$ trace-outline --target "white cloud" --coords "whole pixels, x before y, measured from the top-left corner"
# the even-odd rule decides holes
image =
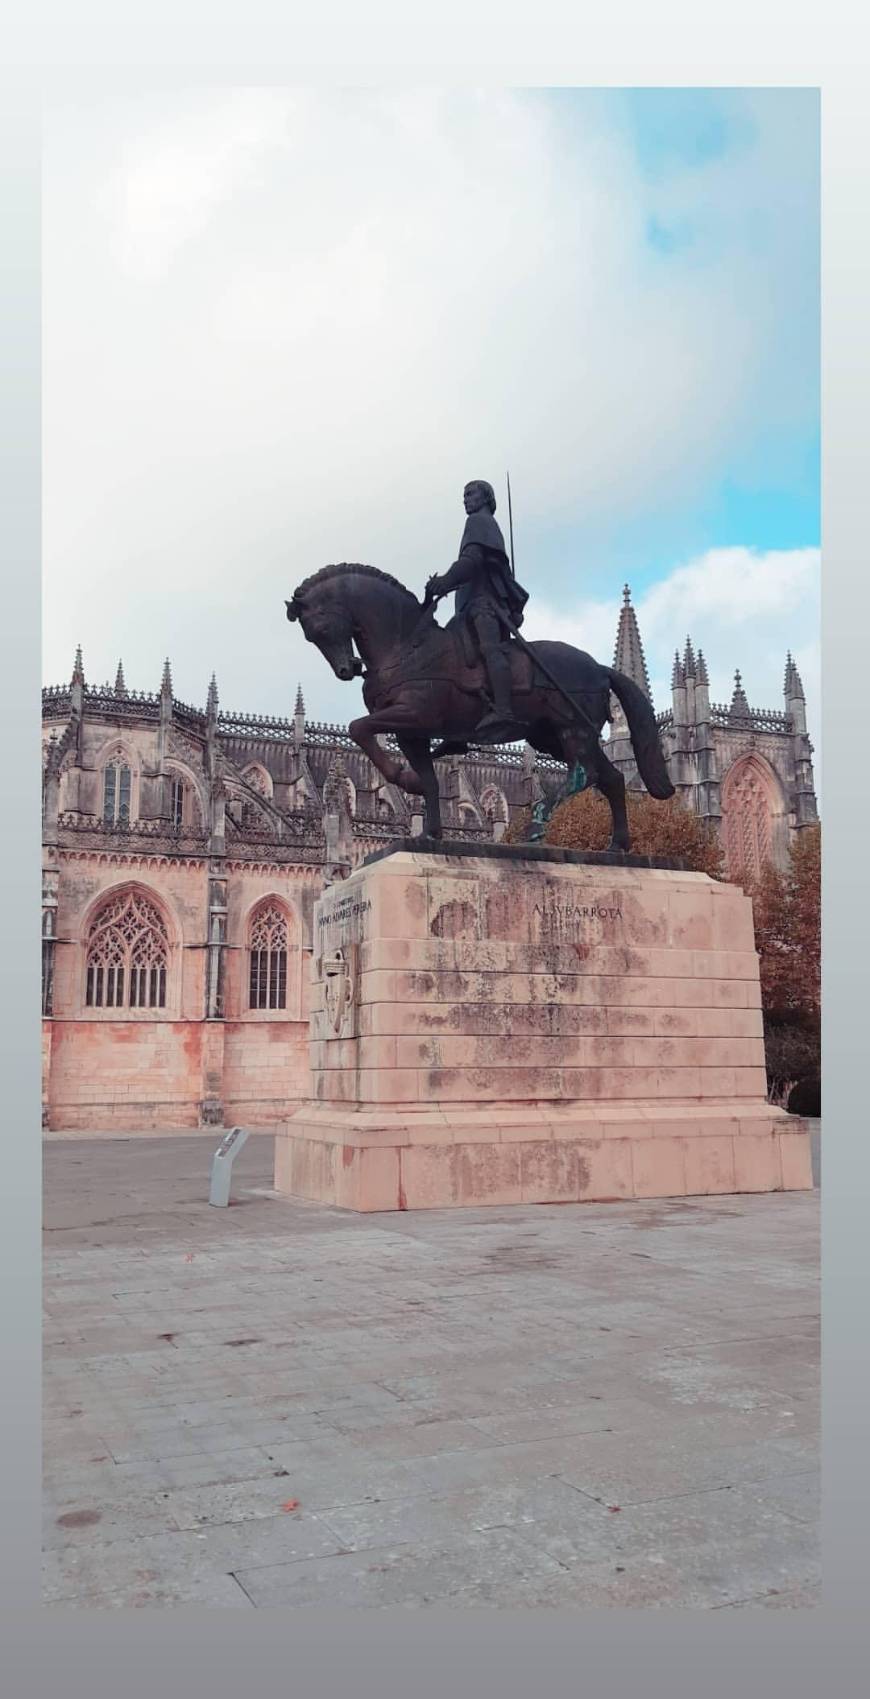
[[[642,180],[626,137],[596,97],[574,107],[570,139],[551,101],[518,91],[265,91],[165,93],[159,100],[68,104],[47,114],[45,184],[45,666],[50,679],[67,675],[78,638],[94,671],[111,675],[121,652],[130,684],[155,685],[167,649],[180,696],[201,701],[213,665],[228,706],[289,712],[298,675],[315,714],[348,717],[355,705],[282,616],[282,596],[327,560],[367,559],[417,587],[454,558],[462,520],[459,493],[468,476],[500,478],[508,465],[523,493],[523,569],[544,622],[549,583],[534,561],[553,526],[572,536],[572,556],[630,515],[640,521],[692,502],[734,454],[750,461],[762,429],[809,416],[812,361],[794,358],[807,284],[788,172],[799,179],[805,126],[789,106],[747,95],[759,115],[758,145],[704,173],[680,173],[654,188]],[[737,555],[684,566],[643,603],[647,647],[669,644],[697,617],[699,641],[752,674],[752,630],[768,630],[771,653],[814,640],[798,623],[806,562]],[[650,216],[695,220],[702,234],[689,262],[661,264],[643,242]],[[618,601],[577,613],[609,661]],[[753,619],[725,594],[743,572]],[[758,699],[777,699],[767,672],[758,674]],[[706,238],[720,216],[718,247]]]
[[[654,637],[662,637],[684,626],[688,632],[698,629],[702,622],[715,629],[754,626],[766,620],[777,621],[780,632],[787,627],[789,619],[811,598],[818,598],[820,555],[818,548],[777,551],[761,551],[745,547],[710,550],[695,561],[679,567],[648,591],[643,601],[644,623]]]
[[[807,700],[808,724],[812,741],[818,751],[820,732],[819,550],[760,551],[745,547],[711,551],[674,569],[634,601],[656,710],[670,707],[670,677],[675,646],[682,653],[687,635],[703,652],[709,673],[711,701],[725,703],[731,699],[735,669],[739,668],[750,704],[760,708],[783,708],[782,690],[786,652],[790,650],[801,674]],[[622,596],[559,607],[535,601],[522,631],[529,639],[556,638],[586,650],[606,664],[611,664]]]
[[[216,209],[235,193],[255,183],[258,166],[273,150],[290,146],[289,120],[292,107],[285,96],[266,90],[240,90],[180,117],[176,116],[131,141],[96,197],[111,229],[114,254],[122,267],[133,275],[157,277],[163,274],[179,248],[195,239],[207,226]]]

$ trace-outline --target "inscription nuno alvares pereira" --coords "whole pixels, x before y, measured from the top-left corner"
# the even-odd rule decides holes
[[[356,899],[345,897],[328,910],[319,916],[319,925],[321,929],[327,926],[343,924],[350,920],[358,919],[367,912],[371,910],[372,905],[371,900],[366,898]]]

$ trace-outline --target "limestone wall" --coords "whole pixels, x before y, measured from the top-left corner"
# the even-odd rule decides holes
[[[174,1130],[214,1124],[268,1125],[286,1116],[310,1088],[307,1020],[312,905],[322,882],[318,871],[269,865],[236,866],[226,871],[227,918],[222,1018],[207,1017],[207,993],[210,869],[206,858],[60,851],[57,922],[51,1018],[43,1021],[43,1122],[53,1130]],[[126,891],[139,892],[153,906],[165,928],[168,953],[164,1007],[130,1009],[87,1006],[88,941],[106,902]],[[278,902],[288,921],[287,1005],[281,1009],[251,1009],[249,994],[249,932],[251,916],[264,899]]]

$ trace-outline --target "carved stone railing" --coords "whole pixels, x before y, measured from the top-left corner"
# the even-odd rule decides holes
[[[217,718],[217,728],[221,736],[235,736],[248,739],[255,738],[270,741],[294,741],[294,721],[285,718],[229,712],[219,712]]]
[[[710,723],[718,727],[748,729],[753,731],[787,735],[793,733],[793,722],[790,716],[777,710],[750,709],[748,714],[735,715],[728,704],[712,704],[710,708]],[[671,729],[675,723],[672,709],[656,714],[656,724],[660,730]]]
[[[96,816],[67,813],[58,815],[58,831],[62,838],[68,835],[82,847],[122,849],[147,849],[156,853],[201,855],[207,851],[211,835],[206,829],[185,826],[176,828],[165,821],[140,820],[129,823],[105,821]]]
[[[311,746],[356,751],[359,747],[350,736],[346,726],[315,722],[310,722],[305,725],[304,742]],[[388,737],[385,742],[391,749],[398,750],[394,739]]]
[[[68,715],[71,709],[71,691],[69,686],[48,686],[42,688],[42,700],[43,714],[47,716]]]
[[[202,735],[205,731],[206,723],[206,716],[203,711],[173,698],[172,709],[172,716],[174,721]]]
[[[728,704],[712,704],[710,711],[711,723],[723,727],[736,725],[756,731],[780,734],[791,734],[793,730],[793,722],[791,716],[776,710],[751,708],[748,714],[735,715]]]
[[[231,861],[265,861],[294,864],[299,863],[319,865],[325,861],[325,841],[322,836],[318,839],[293,838],[280,841],[233,835],[226,843],[226,858]]]
[[[291,841],[324,841],[323,812],[309,809],[286,812],[275,809],[275,815],[280,821],[280,835],[274,824],[266,823],[261,826],[242,822],[227,810],[228,841],[267,845]]]
[[[151,692],[126,691],[120,694],[115,692],[112,686],[107,684],[102,686],[84,686],[84,700],[86,708],[89,712],[96,710],[101,713],[122,712],[127,711],[156,713],[159,709],[159,697]]]

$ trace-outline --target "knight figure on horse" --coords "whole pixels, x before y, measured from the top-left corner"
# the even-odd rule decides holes
[[[651,703],[633,679],[558,640],[527,643],[518,633],[528,595],[515,580],[495,513],[492,485],[478,479],[464,488],[466,524],[457,559],[446,574],[430,578],[423,603],[396,578],[368,564],[342,563],[324,567],[300,584],[286,605],[287,615],[320,650],[338,678],[348,681],[362,674],[366,714],[350,723],[349,734],[389,782],[425,799],[426,831],[434,839],[442,836],[438,778],[433,762],[442,755],[467,749],[470,743],[528,742],[533,748],[566,763],[569,791],[594,783],[609,802],[613,819],[612,850],[630,849],[623,776],[607,757],[599,736],[610,715],[611,691],[624,709],[639,774],[651,795],[664,800],[673,794]],[[455,590],[457,612],[444,628],[434,620],[436,602]],[[399,756],[381,740],[393,739]]]
[[[472,636],[486,672],[492,704],[476,729],[483,740],[510,740],[521,734],[512,706],[512,685],[509,638],[521,625],[528,596],[515,579],[501,530],[495,518],[496,498],[490,483],[476,479],[465,486],[463,498],[467,518],[457,559],[446,574],[428,579],[424,607],[455,591],[455,616]]]

